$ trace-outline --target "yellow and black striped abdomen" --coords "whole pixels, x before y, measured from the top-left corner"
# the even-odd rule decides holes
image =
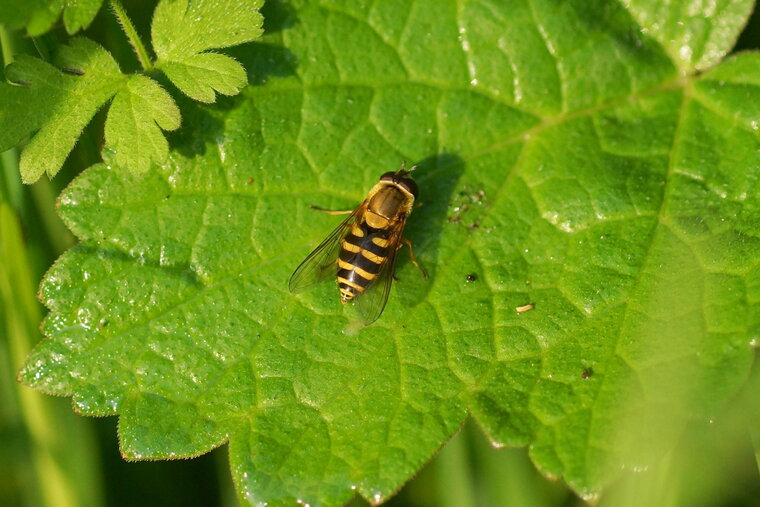
[[[341,302],[345,304],[362,293],[374,282],[383,266],[387,262],[389,253],[387,234],[389,233],[388,229],[371,229],[366,223],[354,224],[351,230],[343,239],[338,263],[337,279],[341,294]]]

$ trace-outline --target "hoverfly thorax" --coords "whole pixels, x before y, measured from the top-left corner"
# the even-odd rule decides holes
[[[367,210],[365,214],[365,220],[370,227],[377,229],[387,227],[396,222],[402,219],[411,211],[414,199],[410,194],[402,192],[396,185],[385,185],[380,188],[368,199]]]
[[[358,303],[358,308],[367,325],[380,317],[386,303],[393,278],[396,254],[403,242],[411,245],[402,235],[405,223],[414,206],[414,202],[418,195],[418,189],[408,170],[402,170],[385,173],[370,191],[367,198],[356,208],[344,222],[307,257],[292,275],[289,286],[295,292],[311,286],[331,276],[336,277],[343,305],[356,299]],[[416,265],[412,254],[412,262]]]

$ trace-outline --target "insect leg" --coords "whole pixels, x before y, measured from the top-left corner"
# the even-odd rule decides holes
[[[424,279],[429,279],[428,275],[424,268],[419,265],[414,256],[413,253],[412,243],[405,237],[401,239],[402,244],[403,243],[409,246],[410,256],[411,261],[416,268],[419,269]]]
[[[342,210],[338,211],[334,210],[328,210],[314,205],[310,205],[310,208],[319,211],[332,215],[340,215],[349,214],[354,212],[354,210]]]

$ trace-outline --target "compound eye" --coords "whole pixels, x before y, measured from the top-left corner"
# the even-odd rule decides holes
[[[380,181],[394,181],[394,178],[396,173],[394,172],[386,172],[380,177]]]
[[[409,178],[401,178],[398,182],[398,184],[413,195],[415,199],[418,197],[418,187],[416,183],[413,179]]]

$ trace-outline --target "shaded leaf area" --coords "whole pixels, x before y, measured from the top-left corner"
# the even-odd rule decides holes
[[[73,396],[76,410],[93,415],[119,414],[122,451],[130,459],[194,456],[229,441],[233,477],[242,499],[271,505],[340,504],[356,493],[377,504],[397,490],[472,414],[497,446],[528,446],[533,460],[546,475],[563,477],[579,494],[592,498],[625,467],[645,466],[669,448],[688,417],[712,417],[746,379],[760,322],[758,108],[760,101],[760,55],[739,54],[698,77],[682,74],[653,36],[643,33],[632,14],[616,2],[560,3],[534,0],[503,5],[482,1],[462,5],[431,0],[409,3],[297,2],[291,12],[272,7],[272,18],[283,21],[249,56],[265,58],[278,44],[289,48],[298,64],[293,75],[272,77],[226,109],[206,109],[190,120],[201,138],[180,142],[167,164],[136,177],[107,164],[90,168],[61,195],[60,213],[83,242],[61,258],[46,276],[40,292],[51,311],[43,329],[50,338],[34,351],[21,375],[25,382],[47,392]],[[297,297],[286,292],[288,275],[338,220],[308,209],[309,203],[341,210],[356,205],[381,173],[397,168],[402,160],[416,162],[423,206],[412,213],[406,232],[432,279],[426,282],[403,258],[387,309],[378,323],[362,329],[330,283]],[[742,23],[719,40],[727,51]]]
[[[124,75],[110,53],[94,41],[79,36],[60,48],[53,64],[25,55],[19,55],[16,62],[7,67],[6,76],[10,83],[0,83],[0,119],[6,127],[0,134],[0,151],[12,147],[29,135],[35,134],[21,155],[20,169],[24,183],[32,183],[45,173],[52,177],[59,171],[83,130],[98,110],[110,102],[105,128],[106,147],[119,167],[136,172],[146,172],[151,165],[165,162],[168,155],[168,143],[162,131],[179,129],[181,116],[174,99],[153,78],[142,74]],[[217,93],[234,96],[247,82],[244,68],[232,57],[207,51],[253,41],[261,35],[262,18],[258,11],[262,1],[221,2],[201,0],[162,0],[156,9],[152,25],[152,36],[158,59],[156,66],[184,93],[196,100],[213,103]],[[81,9],[90,2],[75,2],[68,7],[64,16],[73,8]]]

